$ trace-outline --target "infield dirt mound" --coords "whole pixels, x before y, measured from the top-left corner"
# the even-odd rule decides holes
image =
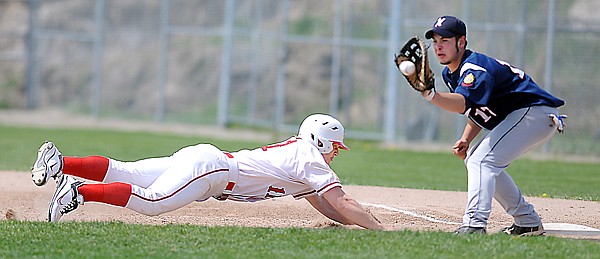
[[[223,202],[212,200],[204,202],[195,202],[175,211],[152,217],[139,214],[128,209],[95,203],[86,203],[77,210],[63,217],[63,221],[116,221],[139,224],[192,224],[214,226],[283,227],[297,227],[318,228],[339,226],[318,213],[304,200],[296,200],[287,197],[252,203],[243,203],[227,201]],[[345,186],[344,190],[359,201],[383,222],[398,230],[402,229],[436,231],[452,231],[459,226],[466,201],[466,192],[457,192],[364,186]],[[30,174],[26,172],[0,171],[0,211],[3,220],[10,219],[29,221],[45,221],[47,217],[47,209],[55,187],[54,181],[45,186],[37,187],[31,181]],[[566,223],[582,225],[598,229],[600,225],[600,202],[527,197],[528,201],[534,204],[545,223]],[[496,202],[489,221],[488,232],[493,233],[512,223],[511,219]],[[585,238],[600,239],[599,236]]]

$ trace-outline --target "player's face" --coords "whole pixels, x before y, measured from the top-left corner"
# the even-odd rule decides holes
[[[440,63],[440,64],[448,66],[452,72],[457,68],[461,61],[462,56],[462,52],[457,46],[457,39],[453,37],[449,38],[444,38],[437,34],[434,34],[433,39],[433,44],[436,57]]]
[[[333,150],[331,152],[324,154],[322,154],[324,159],[325,159],[326,163],[329,164],[333,161],[335,157],[339,155],[339,144],[334,142],[332,145],[333,146]]]

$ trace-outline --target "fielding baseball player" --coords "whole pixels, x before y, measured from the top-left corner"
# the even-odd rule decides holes
[[[486,226],[492,207],[492,198],[496,199],[506,212],[514,218],[514,224],[501,230],[507,234],[520,235],[540,235],[544,233],[541,220],[531,204],[527,203],[518,187],[506,170],[510,163],[528,151],[548,141],[557,131],[562,132],[564,128],[563,116],[559,115],[557,108],[564,105],[564,101],[557,98],[542,89],[524,72],[506,62],[467,49],[466,24],[454,16],[444,16],[438,18],[431,29],[426,32],[425,37],[433,40],[433,47],[437,59],[445,67],[442,72],[442,77],[449,89],[449,93],[436,93],[434,88],[422,92],[423,96],[433,104],[445,110],[465,114],[469,119],[461,137],[452,148],[455,155],[464,160],[468,173],[468,200],[462,225],[455,233],[461,234],[470,233],[486,233]],[[482,129],[489,131],[474,145],[470,144]]]
[[[57,188],[48,211],[48,221],[55,222],[85,202],[99,202],[127,208],[146,215],[157,215],[178,209],[194,201],[204,201],[210,199],[252,202],[291,195],[297,199],[305,198],[312,206],[328,218],[346,225],[357,225],[365,228],[383,230],[384,226],[344,192],[338,178],[329,165],[338,154],[339,149],[349,149],[343,142],[344,128],[338,120],[328,115],[314,113],[302,122],[297,137],[292,137],[282,142],[251,150],[244,150],[230,153],[222,151],[210,144],[200,144],[183,148],[168,157],[150,158],[132,162],[125,162],[100,156],[80,157],[63,157],[53,142],[46,142],[39,149],[37,159],[32,169],[33,182],[39,186],[45,185],[51,177],[57,180]],[[103,183],[86,183],[76,180],[75,176]]]

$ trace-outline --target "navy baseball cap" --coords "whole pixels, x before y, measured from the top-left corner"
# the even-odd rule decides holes
[[[432,28],[425,33],[426,40],[433,38],[433,34],[436,33],[444,38],[448,38],[453,37],[458,35],[462,36],[466,36],[466,26],[464,22],[457,18],[453,16],[442,16],[437,19]]]

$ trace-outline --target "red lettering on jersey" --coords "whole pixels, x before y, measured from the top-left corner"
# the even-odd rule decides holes
[[[285,190],[286,189],[277,187],[269,186],[269,188],[267,192],[272,192],[281,194],[285,194]]]
[[[266,194],[265,195],[265,199],[279,197],[281,197],[285,195],[285,190],[286,189],[272,186],[269,186],[269,187]]]

